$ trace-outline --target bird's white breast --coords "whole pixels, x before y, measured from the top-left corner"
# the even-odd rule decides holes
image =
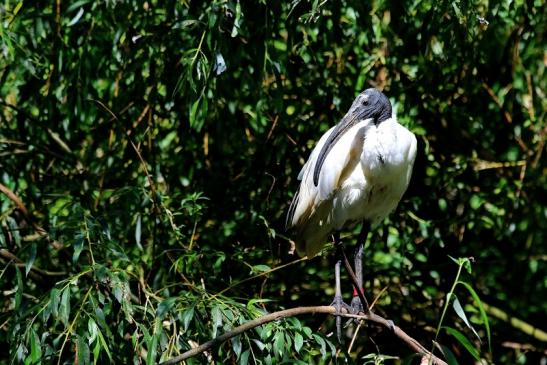
[[[370,126],[365,133],[359,162],[349,176],[341,182],[340,187],[333,195],[333,222],[336,229],[342,228],[347,222],[367,220],[375,224],[382,220],[396,207],[407,187],[409,182],[416,152],[416,140],[413,134],[394,120],[390,118],[377,126]]]

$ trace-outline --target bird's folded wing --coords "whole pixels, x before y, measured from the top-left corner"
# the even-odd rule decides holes
[[[345,175],[351,173],[358,162],[362,149],[364,134],[362,131],[364,123],[360,122],[347,131],[335,144],[324,161],[319,177],[318,186],[315,186],[313,182],[313,172],[321,150],[328,137],[332,132],[334,128],[332,128],[323,135],[315,147],[306,163],[299,174],[301,181],[300,189],[293,199],[289,211],[289,215],[287,220],[288,226],[300,226],[304,225],[319,206],[325,201],[332,198],[333,193],[339,188],[340,182]]]

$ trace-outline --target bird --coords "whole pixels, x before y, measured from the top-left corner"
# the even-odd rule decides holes
[[[299,174],[300,185],[290,204],[286,220],[286,228],[294,231],[294,240],[297,253],[310,259],[317,255],[324,247],[332,234],[337,251],[337,259],[335,265],[335,296],[333,304],[339,314],[342,307],[355,312],[363,309],[356,289],[350,307],[342,301],[340,285],[341,246],[339,232],[362,222],[362,228],[358,238],[354,261],[355,274],[359,290],[363,290],[362,264],[363,246],[371,227],[375,227],[397,207],[410,182],[417,149],[417,143],[415,135],[399,123],[393,113],[391,103],[385,94],[374,88],[368,88],[357,96],[340,122],[323,134],[314,148]],[[337,316],[337,334],[340,341],[340,316]]]

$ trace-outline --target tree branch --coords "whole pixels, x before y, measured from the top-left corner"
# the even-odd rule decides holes
[[[309,307],[300,307],[289,309],[267,314],[243,324],[215,338],[187,351],[180,355],[161,363],[160,365],[172,365],[204,352],[246,331],[269,322],[275,321],[283,318],[306,314],[312,314],[321,313],[335,315],[335,308],[332,306],[313,306]],[[431,364],[446,365],[448,364],[431,353],[417,341],[404,332],[401,328],[393,324],[393,322],[373,313],[357,315],[350,314],[343,308],[340,316],[367,320],[383,326],[389,329],[410,348],[416,352],[421,354],[427,359],[431,359]]]

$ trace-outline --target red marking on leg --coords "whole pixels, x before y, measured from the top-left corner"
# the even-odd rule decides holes
[[[355,287],[353,290],[353,297],[358,297],[358,293]],[[361,288],[361,293],[364,297],[364,290],[365,289]]]

